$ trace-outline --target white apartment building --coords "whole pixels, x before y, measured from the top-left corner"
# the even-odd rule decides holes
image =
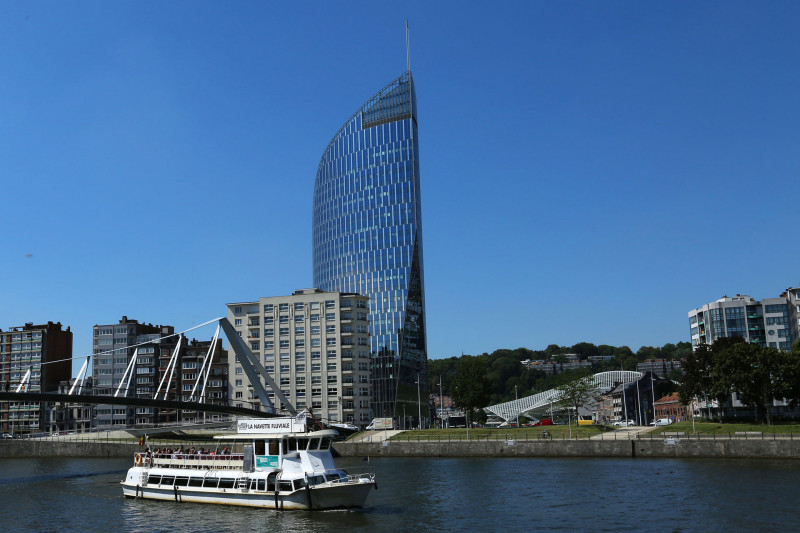
[[[253,352],[258,357],[288,400],[299,410],[309,408],[316,418],[333,423],[346,422],[362,426],[371,420],[369,404],[371,396],[368,298],[354,293],[326,292],[316,289],[300,289],[287,296],[263,297],[256,301],[227,304],[228,319]],[[229,359],[229,398],[234,404],[246,407],[257,400],[247,377],[238,358],[232,355]],[[276,409],[282,409],[281,405],[275,403],[275,394],[269,394]]]
[[[691,339],[693,348],[701,344],[711,344],[718,338],[740,336],[748,342],[789,351],[793,342],[798,339],[798,323],[797,314],[799,289],[789,289],[778,298],[766,298],[760,301],[746,295],[737,294],[733,297],[724,296],[718,300],[688,312]]]

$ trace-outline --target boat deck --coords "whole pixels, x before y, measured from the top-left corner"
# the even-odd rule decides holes
[[[241,470],[244,464],[244,456],[236,454],[229,455],[225,454],[153,454],[152,458],[148,459],[144,454],[137,454],[137,457],[141,457],[142,462],[142,466],[151,467],[193,469]]]

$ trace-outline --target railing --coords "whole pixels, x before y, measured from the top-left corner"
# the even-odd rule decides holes
[[[375,473],[373,468],[365,469],[367,470],[357,474],[352,474],[346,473],[344,478],[334,479],[329,479],[328,483],[332,484],[345,483],[356,483],[365,481],[374,482],[375,480]],[[342,472],[339,470],[325,470],[326,478],[330,475]]]
[[[143,454],[137,454],[137,456],[143,456],[145,466],[152,466],[172,468],[216,469],[241,469],[244,461],[244,456],[237,454],[217,454],[213,453],[205,454],[196,453],[194,454],[180,453],[166,454],[154,452],[150,460]]]
[[[794,440],[794,433],[775,433],[769,434],[761,432],[738,432],[723,434],[710,434],[677,432],[673,433],[636,435],[628,433],[621,435],[614,431],[590,436],[571,436],[564,434],[557,436],[550,434],[546,436],[526,434],[522,435],[499,433],[485,435],[449,434],[445,435],[401,434],[390,437],[388,442],[498,442],[503,441],[526,442],[585,440],[625,441],[636,440],[662,441],[666,439],[714,441],[745,440]]]

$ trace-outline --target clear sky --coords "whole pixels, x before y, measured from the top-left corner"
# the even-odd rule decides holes
[[[633,347],[689,340],[687,312],[727,293],[771,298],[800,281],[797,239],[800,156],[800,2],[387,2],[139,1],[5,1],[0,8],[0,328],[57,320],[74,330],[74,355],[90,354],[92,326],[130,318],[184,329],[225,314],[225,303],[283,294],[312,285],[311,208],[316,165],[330,138],[358,107],[406,68],[405,19],[410,20],[411,62],[418,98],[429,357],[436,358],[522,346],[535,349],[584,341]],[[213,331],[200,330],[197,338],[210,339]]]

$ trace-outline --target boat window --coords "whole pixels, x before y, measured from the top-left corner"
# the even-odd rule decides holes
[[[288,452],[288,439],[283,439],[282,442],[282,453],[285,454]]]
[[[292,482],[287,480],[288,481],[280,481],[279,484],[279,490],[282,491],[289,492],[293,490],[292,487]]]
[[[269,455],[279,455],[279,441],[276,439],[273,439],[269,440]]]
[[[150,484],[160,484],[161,476],[159,475],[150,475],[148,478],[147,483]]]
[[[319,438],[312,438],[310,441],[310,445],[308,449],[311,450],[316,450],[319,448],[320,440]]]
[[[331,438],[329,437],[324,437],[322,440],[321,444],[320,449],[325,450],[329,449],[331,442]]]
[[[288,451],[290,452],[295,451],[298,449],[297,444],[298,444],[297,439],[293,438],[292,438],[290,439],[289,440],[289,446]]]
[[[219,484],[219,488],[221,489],[225,489],[234,488],[235,482],[236,481],[232,478],[221,478]]]
[[[178,486],[187,486],[188,484],[189,478],[187,477],[177,477],[175,480],[175,485]]]
[[[314,475],[316,476],[309,477],[308,479],[308,483],[311,487],[312,486],[324,483],[326,481],[325,480],[324,476],[320,475]]]
[[[161,480],[161,485],[173,485],[174,481],[174,476],[163,476]]]
[[[189,481],[188,486],[193,487],[202,487],[203,483],[203,478],[197,477],[193,477],[189,479]]]
[[[257,491],[265,491],[265,487],[266,487],[264,479],[252,479],[251,482],[250,486],[250,490]]]
[[[265,455],[266,444],[265,441],[261,440],[256,440],[254,443],[254,449],[255,455]]]
[[[206,488],[216,488],[219,480],[216,478],[206,478],[203,483],[203,487]]]
[[[267,482],[267,490],[270,491],[275,491],[275,487],[277,475],[277,472],[273,472],[268,475]]]

